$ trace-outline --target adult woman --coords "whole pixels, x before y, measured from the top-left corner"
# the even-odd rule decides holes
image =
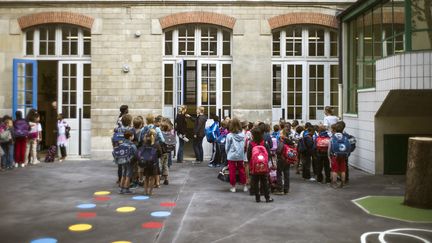
[[[196,111],[197,113],[197,118],[195,119],[194,132],[194,138],[193,145],[194,151],[196,158],[196,162],[194,163],[202,163],[203,161],[203,149],[202,142],[205,135],[205,124],[207,120],[207,118],[204,114],[205,109],[203,108],[205,107],[198,107]]]
[[[179,138],[179,143],[177,155],[177,163],[181,163],[183,162],[184,148],[184,143],[188,141],[186,134],[187,125],[186,120],[187,116],[187,106],[184,105],[179,108],[179,112],[176,117],[175,120],[175,128],[177,135]]]
[[[227,156],[229,171],[231,188],[230,191],[235,193],[236,189],[236,171],[239,171],[240,182],[243,186],[244,193],[248,191],[246,184],[246,179],[244,163],[244,152],[245,136],[242,131],[242,127],[240,121],[236,118],[231,120],[229,128],[230,133],[226,137],[225,149]]]
[[[334,112],[333,108],[329,106],[326,106],[325,109],[324,114],[325,112],[325,116],[323,120],[323,124],[327,129],[329,132],[330,134],[331,128],[331,126],[339,121],[339,118],[333,114]],[[331,135],[331,134],[328,135],[332,136]]]

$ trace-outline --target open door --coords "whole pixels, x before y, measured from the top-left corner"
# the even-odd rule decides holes
[[[91,137],[91,66],[90,62],[76,61],[60,61],[58,69],[59,80],[58,91],[58,112],[63,114],[63,116],[71,128],[68,149],[68,154],[81,156],[90,155],[91,143],[90,145]]]
[[[13,117],[15,120],[15,112],[20,109],[23,113],[24,118],[25,117],[29,109],[37,109],[37,76],[38,78],[37,69],[37,61],[35,60],[13,59],[13,100],[12,104],[13,112]]]

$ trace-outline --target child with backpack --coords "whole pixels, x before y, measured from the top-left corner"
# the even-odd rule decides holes
[[[317,181],[321,183],[329,183],[331,182],[330,175],[330,166],[328,158],[328,149],[330,141],[330,136],[328,135],[326,127],[324,125],[320,125],[319,127],[318,125],[318,135],[315,139],[314,146],[316,157],[316,165]],[[325,177],[325,181],[323,181],[323,176],[322,171],[324,168]]]
[[[220,134],[217,141],[220,148],[220,159],[219,164],[216,164],[217,167],[221,166],[221,164],[224,166],[228,165],[227,155],[226,146],[226,140],[227,136],[230,132],[229,128],[231,120],[226,119],[221,122],[220,133]]]
[[[159,159],[162,154],[162,150],[157,140],[157,133],[155,129],[150,129],[145,135],[143,141],[143,145],[139,149],[137,153],[138,165],[144,169],[144,174],[145,178],[144,183],[144,190],[146,195],[152,195],[153,189],[155,185],[158,175],[160,174],[159,169]]]
[[[349,139],[347,135],[343,133],[343,127],[341,123],[337,123],[332,126],[332,132],[333,134],[331,138],[328,150],[329,157],[329,161],[331,161],[332,186],[332,187],[337,189],[337,177],[339,173],[341,180],[340,188],[342,188],[345,184],[346,161],[349,156],[351,152],[351,145]]]
[[[255,199],[257,203],[261,202],[260,195],[260,187],[264,192],[264,196],[268,204],[274,201],[270,196],[268,183],[268,179],[269,167],[268,168],[270,148],[264,141],[263,137],[264,133],[259,127],[256,127],[251,130],[252,136],[252,141],[250,141],[247,152],[247,157],[249,162],[251,177],[251,189],[255,194]]]
[[[30,128],[26,145],[26,151],[25,156],[26,160],[25,164],[30,164],[35,165],[40,163],[40,162],[37,158],[37,148],[39,132],[38,129],[38,124],[40,120],[40,117],[36,110],[31,109],[33,110],[30,110],[27,117],[27,121],[29,122]]]
[[[289,177],[290,166],[296,163],[298,159],[297,150],[293,141],[290,136],[291,132],[291,124],[287,123],[284,128],[281,132],[276,153],[277,159],[277,182],[279,190],[274,194],[283,195],[288,194],[290,187],[290,175]]]
[[[237,118],[233,118],[230,122],[230,126],[229,130],[232,131],[226,137],[225,148],[224,150],[226,151],[229,171],[231,188],[230,191],[232,192],[236,192],[236,172],[238,171],[241,186],[243,184],[243,191],[247,193],[248,189],[246,183],[246,179],[244,163],[244,147],[245,137],[242,131],[241,123]]]
[[[131,181],[132,173],[133,173],[132,162],[135,156],[137,149],[135,145],[132,141],[134,136],[131,131],[128,130],[124,132],[124,140],[118,147],[114,148],[113,152],[114,162],[118,165],[122,167],[122,174],[120,180],[119,184],[120,188],[119,194],[132,194],[133,192],[129,189]]]
[[[167,121],[163,121],[161,124],[161,130],[164,137],[165,142],[162,145],[162,153],[163,151],[161,158],[162,178],[160,179],[164,180],[163,184],[168,186],[169,182],[168,180],[169,172],[169,157],[171,156],[171,152],[175,150],[176,146],[176,137],[173,129],[171,124]]]
[[[25,153],[26,155],[26,146],[28,134],[29,134],[30,126],[27,120],[24,119],[23,116],[22,112],[18,110],[15,113],[16,120],[14,121],[14,125],[15,145],[14,149],[15,157],[15,163],[16,161],[15,167],[24,167],[26,166],[25,161],[26,163]]]
[[[346,125],[344,121],[340,121],[336,123],[338,123],[342,126],[343,132],[344,130],[343,134],[347,136],[349,140],[351,147],[351,153],[355,150],[356,146],[356,138],[353,136],[347,133],[345,130]],[[349,180],[349,163],[348,159],[349,159],[347,156],[346,161],[346,167],[345,184],[347,184]]]
[[[310,169],[312,160],[313,150],[313,140],[314,130],[313,126],[309,125],[307,129],[308,130],[304,130],[298,143],[298,150],[300,154],[300,158],[302,163],[302,175],[303,179],[313,181],[315,181],[315,178],[311,177]]]
[[[127,131],[132,131],[132,126],[131,128],[132,121],[132,117],[130,114],[126,113],[119,119],[119,122],[118,127],[115,128],[114,131],[111,141],[114,149],[120,145],[120,144],[124,142],[124,133]],[[122,170],[122,166],[118,164],[118,177],[117,184],[120,184],[120,181],[123,173]]]

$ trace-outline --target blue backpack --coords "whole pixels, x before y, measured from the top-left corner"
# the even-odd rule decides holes
[[[219,126],[218,122],[214,122],[210,127],[205,128],[205,135],[208,142],[211,143],[216,142],[218,137],[219,137]]]
[[[113,147],[116,147],[123,143],[125,139],[124,137],[124,133],[127,129],[123,127],[119,127],[114,130],[114,133],[111,139]]]
[[[351,144],[349,140],[348,136],[345,135],[341,133],[336,133],[332,135],[331,142],[331,153],[338,157],[347,157],[350,155],[351,151]]]
[[[226,141],[226,136],[228,135],[224,134],[222,135],[220,135],[217,139],[217,143],[220,145],[225,145]]]
[[[119,146],[114,147],[112,154],[114,158],[114,163],[121,165],[129,162],[134,155],[134,153],[133,148],[131,144],[126,142],[124,142],[118,145]]]
[[[147,167],[156,164],[158,161],[157,153],[157,149],[155,146],[151,146],[146,144],[139,149],[137,153],[138,165],[141,167]]]

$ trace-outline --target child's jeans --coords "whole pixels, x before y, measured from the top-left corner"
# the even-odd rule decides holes
[[[246,177],[244,163],[243,161],[228,161],[229,174],[230,178],[230,185],[234,187],[236,183],[236,172],[238,169],[239,173],[240,184],[245,185],[246,185]]]
[[[28,139],[28,140],[26,144],[25,161],[26,164],[30,162],[31,163],[33,163],[37,161],[37,145],[38,141],[35,137],[35,139]],[[30,156],[30,161],[29,158],[29,154]]]

